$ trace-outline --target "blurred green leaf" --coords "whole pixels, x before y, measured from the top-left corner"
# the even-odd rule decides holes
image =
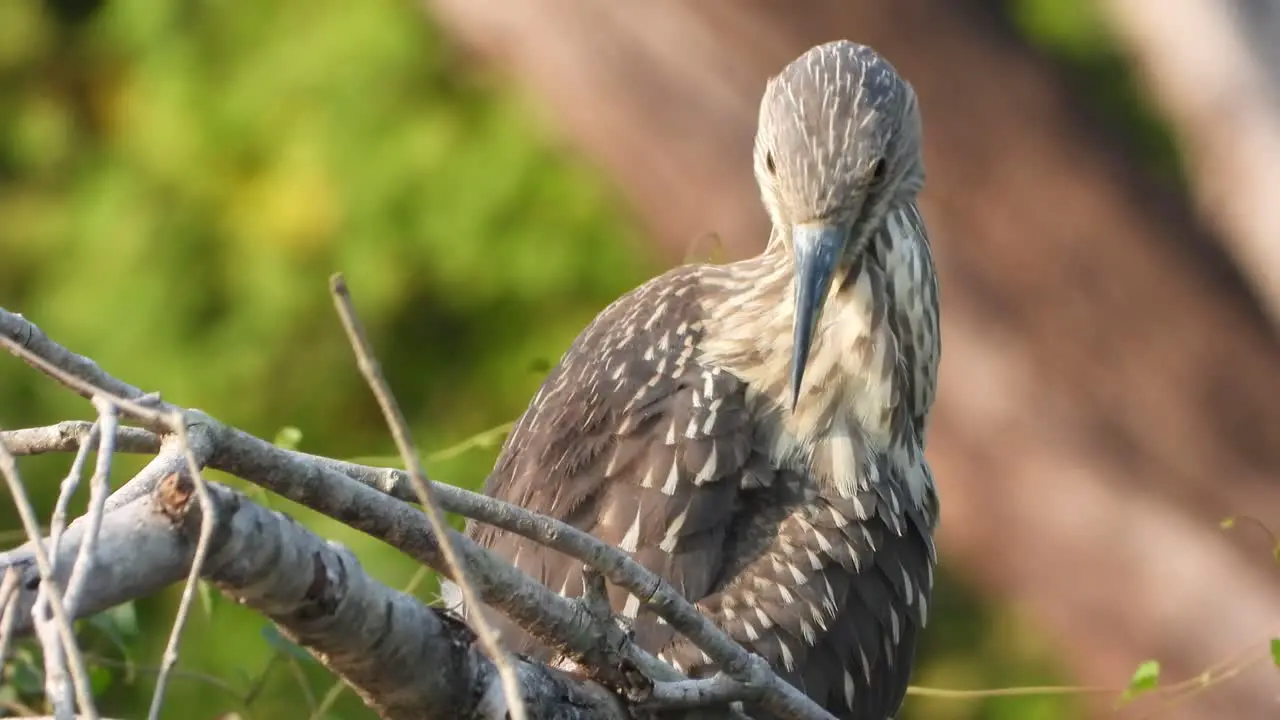
[[[289,450],[297,450],[302,439],[302,432],[299,428],[292,426],[285,426],[278,431],[274,440],[273,444],[281,448]]]
[[[1269,647],[1271,658],[1274,665],[1278,668],[1280,668],[1280,637],[1270,639]]]
[[[471,436],[456,444],[434,452],[430,454],[426,458],[428,462],[443,462],[457,457],[471,450],[491,448],[501,445],[507,435],[514,426],[515,422],[507,422]]]
[[[1124,700],[1128,701],[1158,688],[1160,677],[1160,663],[1155,660],[1147,660],[1139,665],[1132,676],[1124,695]]]
[[[136,674],[135,659],[135,651],[141,633],[136,610],[136,603],[129,601],[92,616],[88,620],[88,625],[101,633],[119,652],[124,664],[126,682],[132,682]]]
[[[28,648],[20,648],[14,652],[9,669],[9,681],[21,696],[40,696],[44,690],[43,672],[39,666],[33,653]]]

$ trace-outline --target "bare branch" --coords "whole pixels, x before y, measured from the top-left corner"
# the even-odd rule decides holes
[[[28,321],[21,315],[0,310],[0,341],[16,355],[42,372],[58,380],[70,389],[86,399],[90,399],[99,392],[116,396],[128,401],[141,402],[152,396],[108,374],[90,359],[72,352],[52,340],[34,324]],[[42,362],[33,362],[34,358]]]
[[[9,448],[12,454],[19,457],[62,452],[75,452],[84,446],[95,423],[86,421],[66,421],[48,426],[0,432],[0,438]],[[160,439],[154,432],[141,428],[122,426],[117,429],[116,451],[134,454],[154,454],[160,451]]]
[[[740,683],[725,675],[719,675],[706,679],[655,683],[650,696],[641,706],[647,709],[664,709],[710,707],[723,706],[749,699],[747,689]]]
[[[65,603],[69,614],[74,618],[87,580],[96,565],[96,542],[106,509],[106,502],[110,494],[110,471],[115,445],[115,433],[118,427],[118,418],[115,406],[95,395],[93,403],[99,412],[99,420],[95,425],[100,428],[100,446],[93,476],[91,482],[89,506],[86,518],[86,542],[82,543],[76,558],[66,590]],[[91,432],[89,440],[77,455],[77,461],[82,462],[85,455],[84,449],[92,445],[95,438]],[[78,481],[79,469],[74,468],[72,472]],[[74,488],[74,483],[68,482],[69,487]],[[53,559],[56,563],[57,554],[56,550]]]
[[[198,541],[179,606],[163,656],[148,716],[149,720],[157,720],[163,705],[163,700],[169,677],[178,660],[178,649],[182,631],[189,616],[201,574],[208,554],[217,517],[217,511],[202,475],[200,461],[192,450],[182,413],[173,413],[169,424],[176,429],[188,473],[193,480],[202,510]]]
[[[0,442],[0,472],[5,478],[27,535],[33,540],[32,546],[42,582],[62,646],[67,654],[74,688],[81,711],[91,717],[96,717],[96,711],[90,690],[87,668],[75,642],[71,621],[63,604],[54,575],[53,566],[42,543],[39,522],[27,496],[14,458]]]
[[[279,513],[267,511],[225,488],[211,483],[209,488],[220,511],[217,547],[211,557],[205,576],[225,593],[270,617],[288,637],[300,643],[355,689],[384,718],[504,717],[507,708],[501,700],[500,680],[492,663],[474,648],[474,637],[466,626],[439,615],[410,595],[385,587],[366,576],[354,554],[334,543],[327,542]],[[550,704],[580,707],[577,717],[625,717],[618,701],[600,687],[574,680],[545,667],[520,662],[518,691],[526,702],[545,708]],[[167,513],[187,529],[195,525],[187,515],[198,509],[189,500],[190,488],[181,477],[163,485],[160,496]]]
[[[16,603],[18,596],[18,573],[12,567],[4,572],[3,579],[0,583],[0,665],[7,660],[9,648],[13,638],[13,628],[16,615]]]
[[[51,545],[56,548],[61,535],[67,524],[67,513],[71,500],[79,485],[88,456],[97,446],[100,436],[100,425],[97,422],[90,424],[90,428],[79,447],[71,466],[61,485],[50,524]],[[55,551],[54,556],[55,563],[57,554]]]

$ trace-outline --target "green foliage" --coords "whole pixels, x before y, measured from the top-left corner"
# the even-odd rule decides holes
[[[558,150],[524,105],[461,64],[412,3],[273,0],[249,3],[118,0],[108,3],[5,0],[0,6],[0,303],[23,312],[68,346],[91,354],[112,372],[287,446],[339,456],[392,454],[390,437],[357,370],[327,294],[328,274],[343,271],[419,442],[429,451],[516,417],[542,377],[530,368],[554,358],[599,308],[655,271],[604,185]],[[301,677],[275,661],[261,619],[204,588],[187,632],[179,666],[256,693],[247,710],[210,682],[179,676],[170,691],[167,717],[179,717],[195,707],[237,709],[256,717],[295,716]],[[0,375],[0,427],[87,416],[89,407],[16,364]],[[178,594],[172,591],[137,604],[137,633],[116,637],[94,623],[104,658],[154,669]],[[269,503],[355,550],[373,574],[399,587],[416,569],[412,562],[361,535],[276,497]],[[481,442],[430,465],[435,476],[475,487],[493,459],[494,444]],[[21,464],[39,509],[46,517],[67,458],[36,458]],[[136,681],[114,683],[104,691],[104,711],[132,717],[143,711],[153,674],[144,671]],[[333,717],[369,717],[359,702],[347,696],[332,710]],[[313,685],[329,679],[311,663],[300,671]],[[117,480],[139,467],[139,459],[116,466]],[[17,527],[12,511],[4,508],[0,527]]]
[[[1174,139],[1165,125],[1143,99],[1141,86],[1111,35],[1098,0],[1007,0],[1008,14],[1026,38],[1079,77],[1082,86],[1098,111],[1122,130],[1125,144],[1142,158],[1149,168],[1175,184],[1183,184],[1183,169]]]

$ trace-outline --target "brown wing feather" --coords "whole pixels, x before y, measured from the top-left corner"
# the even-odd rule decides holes
[[[738,506],[739,484],[750,453],[751,437],[743,384],[729,374],[699,366],[693,351],[702,332],[696,268],[679,268],[652,281],[611,305],[579,336],[545,382],[510,436],[486,485],[486,493],[567,522],[633,554],[637,561],[665,578],[693,601],[709,593],[723,565],[726,534]],[[582,593],[581,563],[508,533],[472,523],[468,534],[552,589],[573,597]],[[637,641],[652,652],[670,640],[670,629],[642,615],[634,625]],[[536,644],[514,625],[503,630],[513,648],[538,655]],[[616,611],[636,618],[638,603],[616,588],[610,588],[611,603]]]

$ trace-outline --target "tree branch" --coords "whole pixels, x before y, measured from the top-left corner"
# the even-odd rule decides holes
[[[649,681],[680,684],[661,684],[657,701],[665,705],[683,705],[690,697],[739,698],[758,702],[783,718],[831,717],[775,674],[762,659],[747,652],[716,628],[672,588],[623,553],[578,530],[499,501],[446,485],[432,484],[441,507],[520,534],[578,558],[646,601],[651,609],[694,640],[713,659],[722,660],[731,677],[692,681],[634,645],[613,620],[596,618],[580,602],[557,595],[451,529],[446,532],[458,550],[458,568],[474,578],[481,602],[508,614],[542,641],[560,648],[581,667],[613,687],[630,690],[633,700],[649,700]],[[146,404],[108,396],[124,414],[159,430],[160,436],[132,429],[120,449],[161,451],[154,460],[110,498],[103,533],[113,519],[136,514],[164,477],[171,477],[185,464],[181,445],[155,415],[179,413],[197,465],[218,468],[253,482],[383,540],[450,577],[456,577],[424,515],[383,492],[413,499],[410,476],[398,470],[370,468],[285,450],[219,422],[201,412],[171,407],[137,391]],[[82,611],[88,614],[177,580],[175,558],[160,553],[155,562],[131,563],[125,574],[114,568],[100,576],[115,587],[95,588]],[[89,430],[69,424],[5,434],[20,441],[26,454],[69,449],[68,433],[88,440]],[[66,352],[20,317],[0,310],[0,342],[16,337],[42,337],[41,347],[54,347],[53,357],[78,357],[76,369],[92,377],[106,376],[85,358]],[[42,358],[28,358],[30,344],[4,342],[11,351],[80,393],[93,395],[95,389],[70,371]],[[18,570],[28,592],[18,594],[16,610],[28,606],[31,574],[29,548],[0,554],[0,566]],[[80,521],[68,528],[64,543],[70,545],[83,538]],[[29,631],[28,614],[18,611],[14,630]],[[645,674],[644,687],[637,691],[635,669]]]
[[[286,450],[234,428],[227,427],[198,410],[185,413],[194,444],[200,439],[209,448],[208,465],[248,480],[386,542],[453,579],[453,573],[433,532],[420,513],[372,489],[381,487],[407,499],[415,496],[407,473],[364,467]],[[782,717],[832,717],[775,674],[761,657],[748,652],[717,628],[671,586],[624,553],[571,526],[456,487],[432,483],[443,508],[516,533],[564,553],[600,570],[609,580],[634,593],[650,609],[688,637],[743,688],[743,695]],[[615,623],[599,623],[576,602],[556,594],[453,530],[448,530],[466,572],[477,577],[482,602],[510,616],[539,639],[566,652],[574,661],[614,687],[633,688],[636,678],[627,668],[636,668],[652,681],[683,681],[683,676],[629,641]],[[31,324],[24,319],[0,310],[0,331]],[[138,493],[150,486],[135,479],[129,483]],[[369,486],[351,482],[346,470]],[[74,388],[76,378],[58,378]],[[122,403],[126,415],[133,410]]]
[[[5,431],[0,431],[0,437],[14,456],[27,456],[60,452],[75,452],[84,445],[95,423],[84,421],[64,421],[51,426]],[[159,452],[161,443],[160,437],[147,429],[122,426],[116,432],[116,451],[131,454],[155,454]]]

